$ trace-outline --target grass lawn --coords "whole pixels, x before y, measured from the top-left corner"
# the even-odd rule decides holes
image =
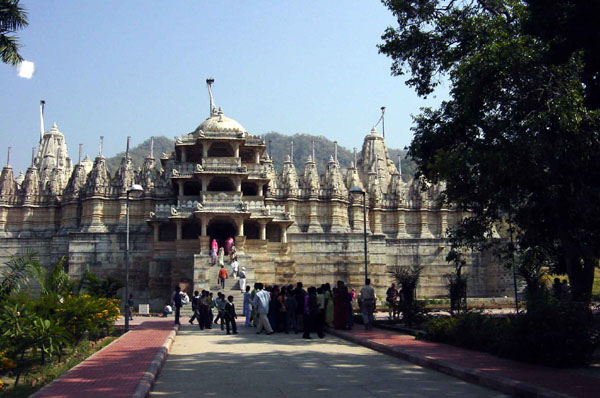
[[[16,398],[27,397],[35,392],[50,382],[59,377],[78,364],[119,337],[115,336],[109,336],[96,341],[83,341],[78,346],[73,349],[68,349],[63,356],[62,361],[55,359],[47,361],[44,365],[40,365],[39,357],[34,357],[36,361],[32,361],[22,374],[18,385],[14,388],[15,377],[12,375],[6,375],[0,376],[0,381],[5,384],[0,390],[0,398]]]

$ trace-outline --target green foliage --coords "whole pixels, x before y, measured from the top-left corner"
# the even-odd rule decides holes
[[[52,319],[43,319],[39,317],[35,317],[33,320],[31,330],[31,337],[32,345],[41,351],[41,364],[45,362],[46,355],[51,356],[56,354],[60,355],[64,346],[66,346],[69,342],[69,336],[66,329],[60,325],[59,321]]]
[[[397,18],[398,27],[385,30],[380,51],[393,59],[392,72],[398,75],[409,74],[408,84],[423,96],[431,94],[442,80],[449,79],[451,99],[442,103],[438,109],[425,109],[415,120],[415,136],[408,153],[416,161],[418,174],[431,182],[446,181],[446,200],[470,214],[453,232],[455,240],[475,249],[487,248],[495,225],[503,222],[514,226],[516,248],[523,251],[529,248],[540,248],[546,251],[553,273],[568,273],[574,299],[589,302],[594,273],[600,254],[600,223],[599,191],[600,171],[600,111],[595,101],[589,101],[589,84],[598,87],[598,82],[590,79],[589,54],[597,54],[597,45],[589,45],[576,23],[577,19],[568,10],[583,9],[576,2],[564,0],[564,8],[552,0],[550,10],[544,10],[545,4],[532,7],[529,1],[509,0],[488,1],[386,0],[386,4]],[[537,15],[547,13],[558,19],[564,28],[546,35]],[[557,52],[563,39],[571,45],[557,57]]]
[[[125,286],[121,280],[114,278],[110,276],[104,279],[98,277],[89,271],[86,271],[81,281],[81,288],[89,294],[96,297],[109,298],[116,298],[119,289]]]
[[[484,314],[479,311],[468,311],[453,317],[437,317],[427,322],[424,327],[427,339],[451,344],[524,361],[560,367],[569,366],[579,366],[588,363],[598,342],[598,331],[594,326],[591,311],[580,303],[555,300],[547,292],[537,295],[535,299],[529,301],[527,312],[504,317],[496,317]]]
[[[3,63],[15,65],[24,60],[19,53],[20,46],[18,42],[18,37],[12,34],[28,25],[27,18],[27,14],[23,7],[21,7],[18,0],[0,0],[0,57]]]
[[[22,256],[12,256],[6,264],[6,268],[2,271],[0,289],[0,299],[7,297],[12,293],[17,293],[30,281],[32,277],[40,276],[43,272],[43,268],[40,263],[37,252],[29,249],[26,254]]]
[[[111,298],[122,285],[119,281],[110,278],[102,280],[90,274],[87,286],[98,295],[94,297],[88,294],[74,295],[74,285],[69,279],[64,266],[64,259],[59,260],[50,273],[41,266],[36,253],[28,252],[25,256],[10,258],[1,283],[0,310],[0,355],[7,364],[17,364],[13,371],[16,376],[15,385],[18,384],[21,373],[31,368],[31,362],[39,357],[41,363],[52,357],[61,355],[67,346],[76,346],[85,336],[96,337],[108,334],[119,314],[119,300]],[[40,294],[32,294],[31,290],[25,288],[32,278],[40,285]]]
[[[403,316],[403,320],[410,326],[414,323],[419,323],[423,321],[424,317],[425,307],[424,303],[418,302],[416,299],[416,289],[422,271],[425,267],[418,265],[413,265],[409,267],[405,266],[397,266],[390,271],[389,272],[395,280],[400,289],[398,307]]]
[[[56,313],[55,318],[59,323],[65,327],[74,342],[78,343],[85,334],[100,335],[103,330],[107,331],[118,317],[120,312],[119,307],[119,300],[115,299],[108,299],[84,294],[79,296],[74,296],[70,295],[64,298],[63,302],[56,308]]]

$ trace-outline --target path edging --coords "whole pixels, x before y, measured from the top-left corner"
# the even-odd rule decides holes
[[[119,339],[125,335],[124,333],[113,341],[80,362],[76,365],[69,369],[59,377],[53,380],[42,387],[33,394],[28,397],[31,398],[36,398],[41,395],[44,390],[54,384],[60,381],[68,375],[72,371],[84,365],[85,361],[91,360],[102,352],[107,349],[112,345],[116,343]]]
[[[571,395],[564,394],[542,387],[531,384],[510,379],[505,377],[490,375],[478,370],[461,366],[456,364],[409,352],[399,347],[394,347],[350,334],[328,328],[328,333],[382,353],[402,359],[433,370],[439,371],[464,380],[471,383],[478,384],[482,386],[515,396],[523,397],[542,398],[571,398]]]
[[[149,366],[144,373],[137,385],[131,398],[145,398],[149,397],[150,391],[166,359],[168,353],[175,339],[175,337],[179,329],[179,325],[174,325],[171,331],[168,335]]]

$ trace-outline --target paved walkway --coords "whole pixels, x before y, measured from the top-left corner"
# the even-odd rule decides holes
[[[239,335],[227,335],[219,329],[200,331],[197,326],[184,325],[180,330],[153,389],[151,397],[179,397],[183,398],[204,397],[295,397],[303,398],[366,397],[500,397],[505,395],[426,368],[376,352],[332,336],[323,339],[303,340],[300,334],[255,335],[255,328],[240,327]]]
[[[408,335],[403,335],[396,332],[377,329],[365,332],[360,324],[351,331],[330,331],[343,338],[388,354],[480,384],[489,386],[511,394],[522,396],[569,396],[587,398],[596,398],[600,396],[600,378],[585,374],[580,370],[566,370],[528,364],[501,358],[481,352],[468,350],[448,345],[420,340]]]
[[[146,390],[150,387],[146,380],[148,376],[147,371],[151,368],[159,353],[167,350],[162,348],[173,328],[173,318],[137,318],[132,324],[136,326],[123,336],[77,366],[32,396],[36,398],[46,397],[61,398],[99,398],[132,397],[142,381],[146,381]]]

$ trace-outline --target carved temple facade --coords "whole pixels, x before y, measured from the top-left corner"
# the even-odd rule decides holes
[[[418,180],[403,178],[399,166],[390,157],[383,137],[374,129],[365,137],[360,155],[348,169],[341,169],[335,150],[324,170],[318,170],[312,156],[306,160],[303,170],[297,171],[293,163],[293,146],[279,174],[267,154],[265,141],[249,133],[237,122],[212,106],[208,117],[192,132],[177,138],[172,152],[155,159],[152,148],[140,169],[135,169],[127,151],[117,170],[109,171],[102,153],[102,143],[94,161],[80,158],[75,166],[69,157],[65,138],[55,125],[40,138],[40,145],[25,175],[15,177],[9,161],[0,175],[0,262],[33,248],[40,253],[43,263],[49,266],[65,255],[70,276],[78,279],[87,269],[97,274],[124,278],[127,191],[134,184],[140,184],[144,191],[140,197],[129,198],[130,225],[131,289],[136,297],[160,309],[176,283],[187,289],[210,288],[216,283],[216,269],[208,261],[209,241],[234,237],[241,264],[247,268],[249,282],[260,281],[270,284],[294,283],[299,280],[309,285],[345,280],[358,290],[364,281],[363,216],[363,195],[348,192],[356,186],[365,192],[369,275],[381,297],[391,281],[389,270],[396,266],[418,264],[426,266],[418,290],[419,296],[438,297],[447,295],[445,275],[452,269],[445,259],[449,247],[445,238],[448,228],[461,220],[463,214],[455,209],[440,206],[438,200],[443,184],[424,189]],[[470,295],[488,297],[503,296],[509,292],[509,275],[490,255],[474,254],[469,257]]]

